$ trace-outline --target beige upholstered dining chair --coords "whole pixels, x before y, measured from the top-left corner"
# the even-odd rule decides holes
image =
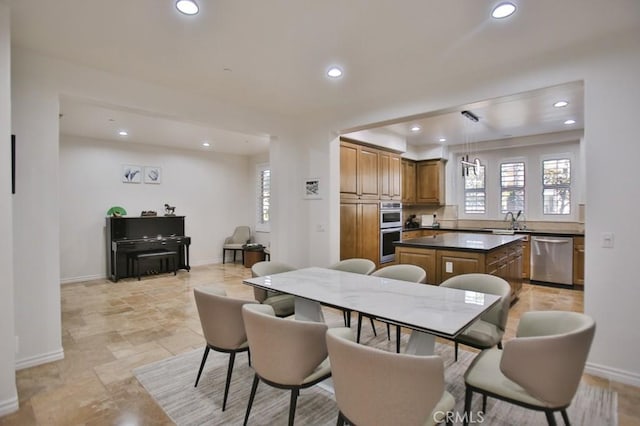
[[[361,425],[432,425],[447,419],[446,413],[454,408],[455,400],[445,389],[443,360],[438,356],[419,356],[404,354],[396,354],[355,343],[350,328],[334,328],[328,330],[326,337],[337,404],[339,408],[338,425],[343,425],[346,419],[350,424]]]
[[[223,265],[225,262],[225,257],[226,251],[233,251],[233,261],[236,262],[236,252],[240,251],[241,255],[241,259],[244,264],[244,255],[243,246],[251,241],[251,231],[249,226],[239,226],[235,228],[233,235],[226,238],[223,245]]]
[[[427,273],[424,269],[418,266],[409,264],[398,264],[380,268],[370,275],[379,277],[419,283],[425,283]],[[360,343],[362,317],[366,316],[361,313],[358,314],[357,337],[357,342]],[[400,326],[396,326],[396,352],[400,353]],[[390,327],[387,322],[387,335],[390,340]]]
[[[245,305],[242,310],[255,373],[244,422],[247,424],[259,381],[262,381],[274,387],[292,390],[289,412],[289,426],[294,424],[296,405],[300,389],[307,388],[331,376],[331,371],[327,353],[325,337],[327,325],[323,323],[285,319],[276,317],[271,305]]]
[[[284,317],[292,315],[295,310],[295,300],[294,296],[273,291],[269,291],[255,287],[253,289],[255,299],[262,304],[270,305],[274,310],[277,317]],[[294,270],[295,268],[282,263],[267,261],[262,261],[254,264],[251,269],[253,277],[257,277],[275,274]]]
[[[534,311],[524,313],[520,320],[515,338],[505,343],[503,351],[496,348],[484,350],[473,361],[465,374],[466,391],[465,396],[465,413],[470,413],[473,391],[483,395],[483,412],[486,412],[486,400],[487,396],[499,399],[531,409],[545,412],[549,425],[556,425],[554,412],[560,411],[566,425],[570,425],[566,409],[571,403],[579,385],[595,331],[595,322],[589,316],[580,313],[560,311]]]
[[[223,289],[212,287],[202,288],[194,288],[194,296],[206,344],[203,356],[194,387],[197,387],[210,350],[226,353],[229,353],[229,359],[222,408],[223,412],[226,408],[226,404],[236,353],[249,351],[241,309],[244,304],[257,304],[253,301],[228,297]]]
[[[508,317],[511,298],[511,289],[509,283],[503,279],[493,275],[477,273],[471,273],[451,277],[440,284],[441,287],[460,289],[500,296],[500,301],[485,313],[454,340],[455,348],[455,360],[457,361],[459,343],[479,349],[487,349],[497,345],[499,349],[502,348],[502,338],[504,334]]]
[[[368,259],[362,258],[352,258],[348,259],[345,259],[334,264],[327,268],[330,269],[346,272],[350,272],[365,275],[369,275],[375,270],[376,266],[374,262]],[[351,319],[351,310],[343,310],[344,321],[345,327],[350,327]],[[370,320],[374,335],[377,335],[373,319]]]

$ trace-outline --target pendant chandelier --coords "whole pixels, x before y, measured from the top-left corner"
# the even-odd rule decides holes
[[[465,136],[465,153],[461,156],[462,174],[463,177],[469,176],[470,170],[476,177],[479,173],[481,165],[479,158],[476,157],[473,161],[470,161],[469,155],[471,150],[470,134],[472,133],[470,126],[479,122],[479,118],[474,114],[467,110],[465,110],[460,113],[471,122],[464,120]]]

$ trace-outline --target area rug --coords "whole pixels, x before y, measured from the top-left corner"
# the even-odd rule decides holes
[[[134,375],[171,419],[179,426],[202,425],[241,425],[244,419],[254,371],[248,366],[246,354],[239,354],[236,359],[226,410],[221,411],[228,355],[211,351],[197,389],[194,385],[203,350],[197,350],[134,369]],[[615,392],[582,383],[568,411],[571,422],[576,425],[617,425],[617,396]],[[337,407],[332,393],[316,386],[301,391],[298,401],[295,422],[299,425],[335,425],[337,417]],[[248,424],[253,426],[264,425],[287,425],[290,392],[260,383],[254,402]],[[481,417],[477,415],[471,420],[487,425],[545,425],[546,421],[544,413],[529,410],[490,398],[487,404],[487,412]],[[444,359],[446,387],[456,400],[456,412],[462,414],[464,405],[464,386],[463,375],[476,353],[460,350],[458,362],[454,362],[453,345],[436,343],[436,353]],[[363,324],[363,343],[391,351],[395,350],[395,342],[387,340],[385,331],[378,324],[378,336],[374,337],[368,324]],[[476,414],[481,408],[481,396],[475,395],[472,409]],[[404,347],[409,337],[403,333],[402,339]],[[329,325],[340,325],[332,318]],[[558,412],[557,421],[562,425],[562,420]],[[460,417],[454,424],[463,424]]]

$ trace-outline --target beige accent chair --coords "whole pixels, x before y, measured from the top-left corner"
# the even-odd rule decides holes
[[[519,323],[515,338],[506,342],[502,351],[496,348],[485,350],[476,357],[465,374],[466,391],[465,396],[465,413],[470,413],[473,391],[483,395],[483,412],[486,412],[486,400],[487,396],[499,399],[534,410],[544,411],[549,425],[556,425],[554,411],[560,411],[566,425],[570,425],[566,409],[571,403],[579,385],[595,331],[595,322],[591,317],[580,313],[560,311],[531,311],[523,314]]]
[[[272,307],[268,305],[257,304],[244,306],[242,312],[244,318],[255,374],[243,425],[247,424],[257,387],[260,380],[274,387],[291,390],[291,399],[289,411],[289,426],[294,424],[296,405],[300,389],[307,388],[331,376],[331,372],[325,340],[327,325],[323,323],[285,319],[276,317]]]
[[[380,268],[370,275],[379,277],[419,283],[425,283],[427,272],[422,268],[416,265],[406,264],[398,264]],[[371,319],[374,319],[370,316],[359,313],[358,317],[357,334],[357,342],[360,343],[362,317],[367,316]],[[396,326],[396,352],[400,353],[400,326]],[[390,327],[388,322],[387,325],[387,335],[390,340]]]
[[[236,262],[236,252],[240,250],[241,256],[241,260],[244,264],[244,255],[243,246],[251,241],[251,231],[249,226],[239,226],[236,227],[232,236],[225,238],[223,246],[223,265],[225,262],[225,257],[226,251],[233,251],[233,261]]]
[[[339,408],[338,425],[344,425],[345,421],[357,425],[433,425],[446,419],[445,413],[453,409],[456,401],[445,389],[443,359],[438,356],[419,356],[404,354],[396,354],[355,343],[353,334],[349,328],[333,328],[328,330],[326,337],[337,404]]]
[[[375,270],[376,266],[374,262],[368,259],[362,258],[351,258],[349,259],[345,259],[334,264],[328,267],[328,269],[339,270],[339,271],[348,272],[365,275],[370,275]],[[344,322],[345,326],[350,328],[351,318],[351,310],[343,310]],[[377,335],[373,319],[370,319],[374,335]]]
[[[281,317],[291,316],[295,310],[295,300],[294,296],[280,293],[275,291],[270,291],[255,287],[253,289],[255,298],[259,303],[269,305],[274,309],[276,316]],[[291,271],[296,269],[288,265],[282,263],[267,261],[262,261],[254,264],[251,269],[253,277],[258,277]]]
[[[233,368],[236,353],[243,352],[248,352],[249,348],[244,327],[241,308],[246,304],[257,304],[253,301],[228,297],[223,289],[212,287],[194,288],[194,296],[206,344],[203,356],[194,387],[197,387],[200,378],[207,359],[208,354],[211,349],[218,352],[229,353],[229,360],[222,407],[223,412],[226,408],[226,404]]]
[[[502,338],[504,334],[509,313],[511,288],[507,281],[499,277],[493,275],[477,273],[471,273],[452,277],[441,283],[440,287],[460,289],[500,296],[500,301],[485,313],[454,340],[455,344],[455,360],[458,360],[458,347],[459,343],[479,349],[488,349],[496,345],[502,350]]]

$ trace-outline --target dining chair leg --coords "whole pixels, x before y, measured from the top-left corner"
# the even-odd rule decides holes
[[[373,318],[369,317],[372,329],[374,336],[377,336],[377,332],[375,326]]]
[[[299,394],[299,390],[299,388],[292,389],[291,394],[290,404],[288,425],[293,426],[294,424],[295,412],[296,410],[297,398]]]
[[[487,395],[483,393],[482,397],[482,412],[485,413],[487,413],[486,412]]]
[[[467,386],[465,390],[465,399],[463,415],[463,426],[468,426],[469,420],[469,415],[471,406],[472,398],[473,391]]]
[[[561,412],[565,426],[570,426],[570,423],[566,409],[562,409]]]
[[[400,353],[400,346],[401,330],[400,326],[396,326],[396,353]]]
[[[225,254],[226,250],[224,248],[223,250],[223,257],[222,255],[223,265],[225,262]]]
[[[197,387],[200,377],[207,359],[208,354],[210,349],[208,345],[205,348],[203,356],[199,370],[196,381],[194,387]]]
[[[254,373],[254,378],[251,390],[247,408],[243,425],[246,426],[247,424],[250,413],[254,399],[257,388],[259,381],[258,375]]]
[[[390,341],[390,325],[388,322],[386,325],[387,331],[388,341]]]
[[[454,341],[454,359],[457,363],[458,357],[458,341]]]
[[[499,343],[498,341],[497,348],[502,350],[503,348],[502,341],[500,341]]]
[[[545,411],[545,413],[549,426],[555,426],[557,425],[553,411]]]
[[[362,318],[362,314],[360,313],[358,313],[357,330],[357,337],[356,342],[360,344],[361,328]]]
[[[253,366],[252,365],[251,360],[251,354],[250,350],[247,350],[248,362],[249,367]]]
[[[228,394],[234,363],[236,353],[235,352],[231,352],[229,358],[228,368],[227,373],[225,385],[225,387],[223,399],[222,411],[225,411]]]
[[[345,424],[345,420],[343,415],[341,411],[339,411],[337,421],[336,426],[344,426]]]

